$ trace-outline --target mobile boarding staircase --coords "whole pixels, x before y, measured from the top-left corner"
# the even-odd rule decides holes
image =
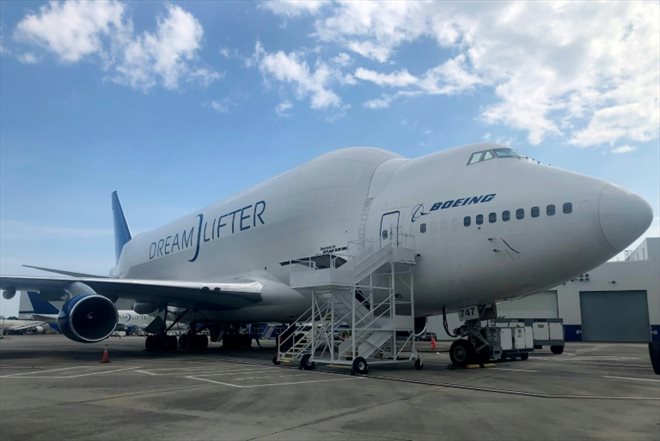
[[[379,244],[367,248],[352,258],[347,255],[348,260],[333,254],[328,268],[318,269],[313,264],[292,266],[290,286],[310,294],[312,306],[283,332],[278,339],[277,353],[273,360],[275,364],[286,363],[298,363],[300,369],[313,369],[316,363],[352,366],[352,373],[367,374],[369,364],[412,361],[416,369],[423,368],[423,362],[415,346],[415,321],[413,276],[416,254],[414,249],[396,245],[390,242],[378,249]]]

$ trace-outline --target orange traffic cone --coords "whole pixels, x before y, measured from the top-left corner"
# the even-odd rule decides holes
[[[432,350],[436,350],[437,346],[435,337],[433,335],[431,338],[431,348]]]
[[[105,347],[104,351],[102,355],[101,363],[110,363],[109,354],[108,349],[106,344]]]

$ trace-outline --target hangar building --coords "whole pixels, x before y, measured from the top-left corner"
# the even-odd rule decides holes
[[[647,342],[650,337],[655,341],[660,341],[660,238],[647,238],[622,261],[608,262],[590,271],[549,290],[522,298],[498,304],[498,316],[509,318],[563,318],[565,341],[636,342]],[[442,316],[429,317],[427,330],[437,333],[439,339],[453,340],[443,331]],[[460,325],[456,313],[447,316],[450,331]]]

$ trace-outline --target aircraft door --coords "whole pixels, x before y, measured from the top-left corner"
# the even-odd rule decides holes
[[[381,248],[390,243],[396,247],[399,245],[399,225],[400,211],[392,211],[394,212],[389,212],[382,215],[380,225],[380,246]]]

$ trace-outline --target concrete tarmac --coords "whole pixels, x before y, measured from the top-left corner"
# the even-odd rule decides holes
[[[350,376],[348,368],[319,366],[313,371],[302,371],[293,366],[273,366],[270,360],[275,352],[272,346],[241,351],[227,351],[212,343],[205,354],[154,354],[143,351],[144,337],[112,338],[103,343],[87,345],[73,342],[60,335],[14,336],[0,341],[0,439],[21,441],[44,440],[432,440],[660,440],[660,377],[653,374],[645,344],[567,344],[565,353],[557,356],[545,350],[534,352],[527,361],[500,362],[493,368],[448,370],[447,344],[441,343],[438,351],[430,351],[428,343],[423,343],[424,370],[415,371],[411,363],[371,366],[369,376]],[[104,343],[108,344],[111,363],[100,364]]]

